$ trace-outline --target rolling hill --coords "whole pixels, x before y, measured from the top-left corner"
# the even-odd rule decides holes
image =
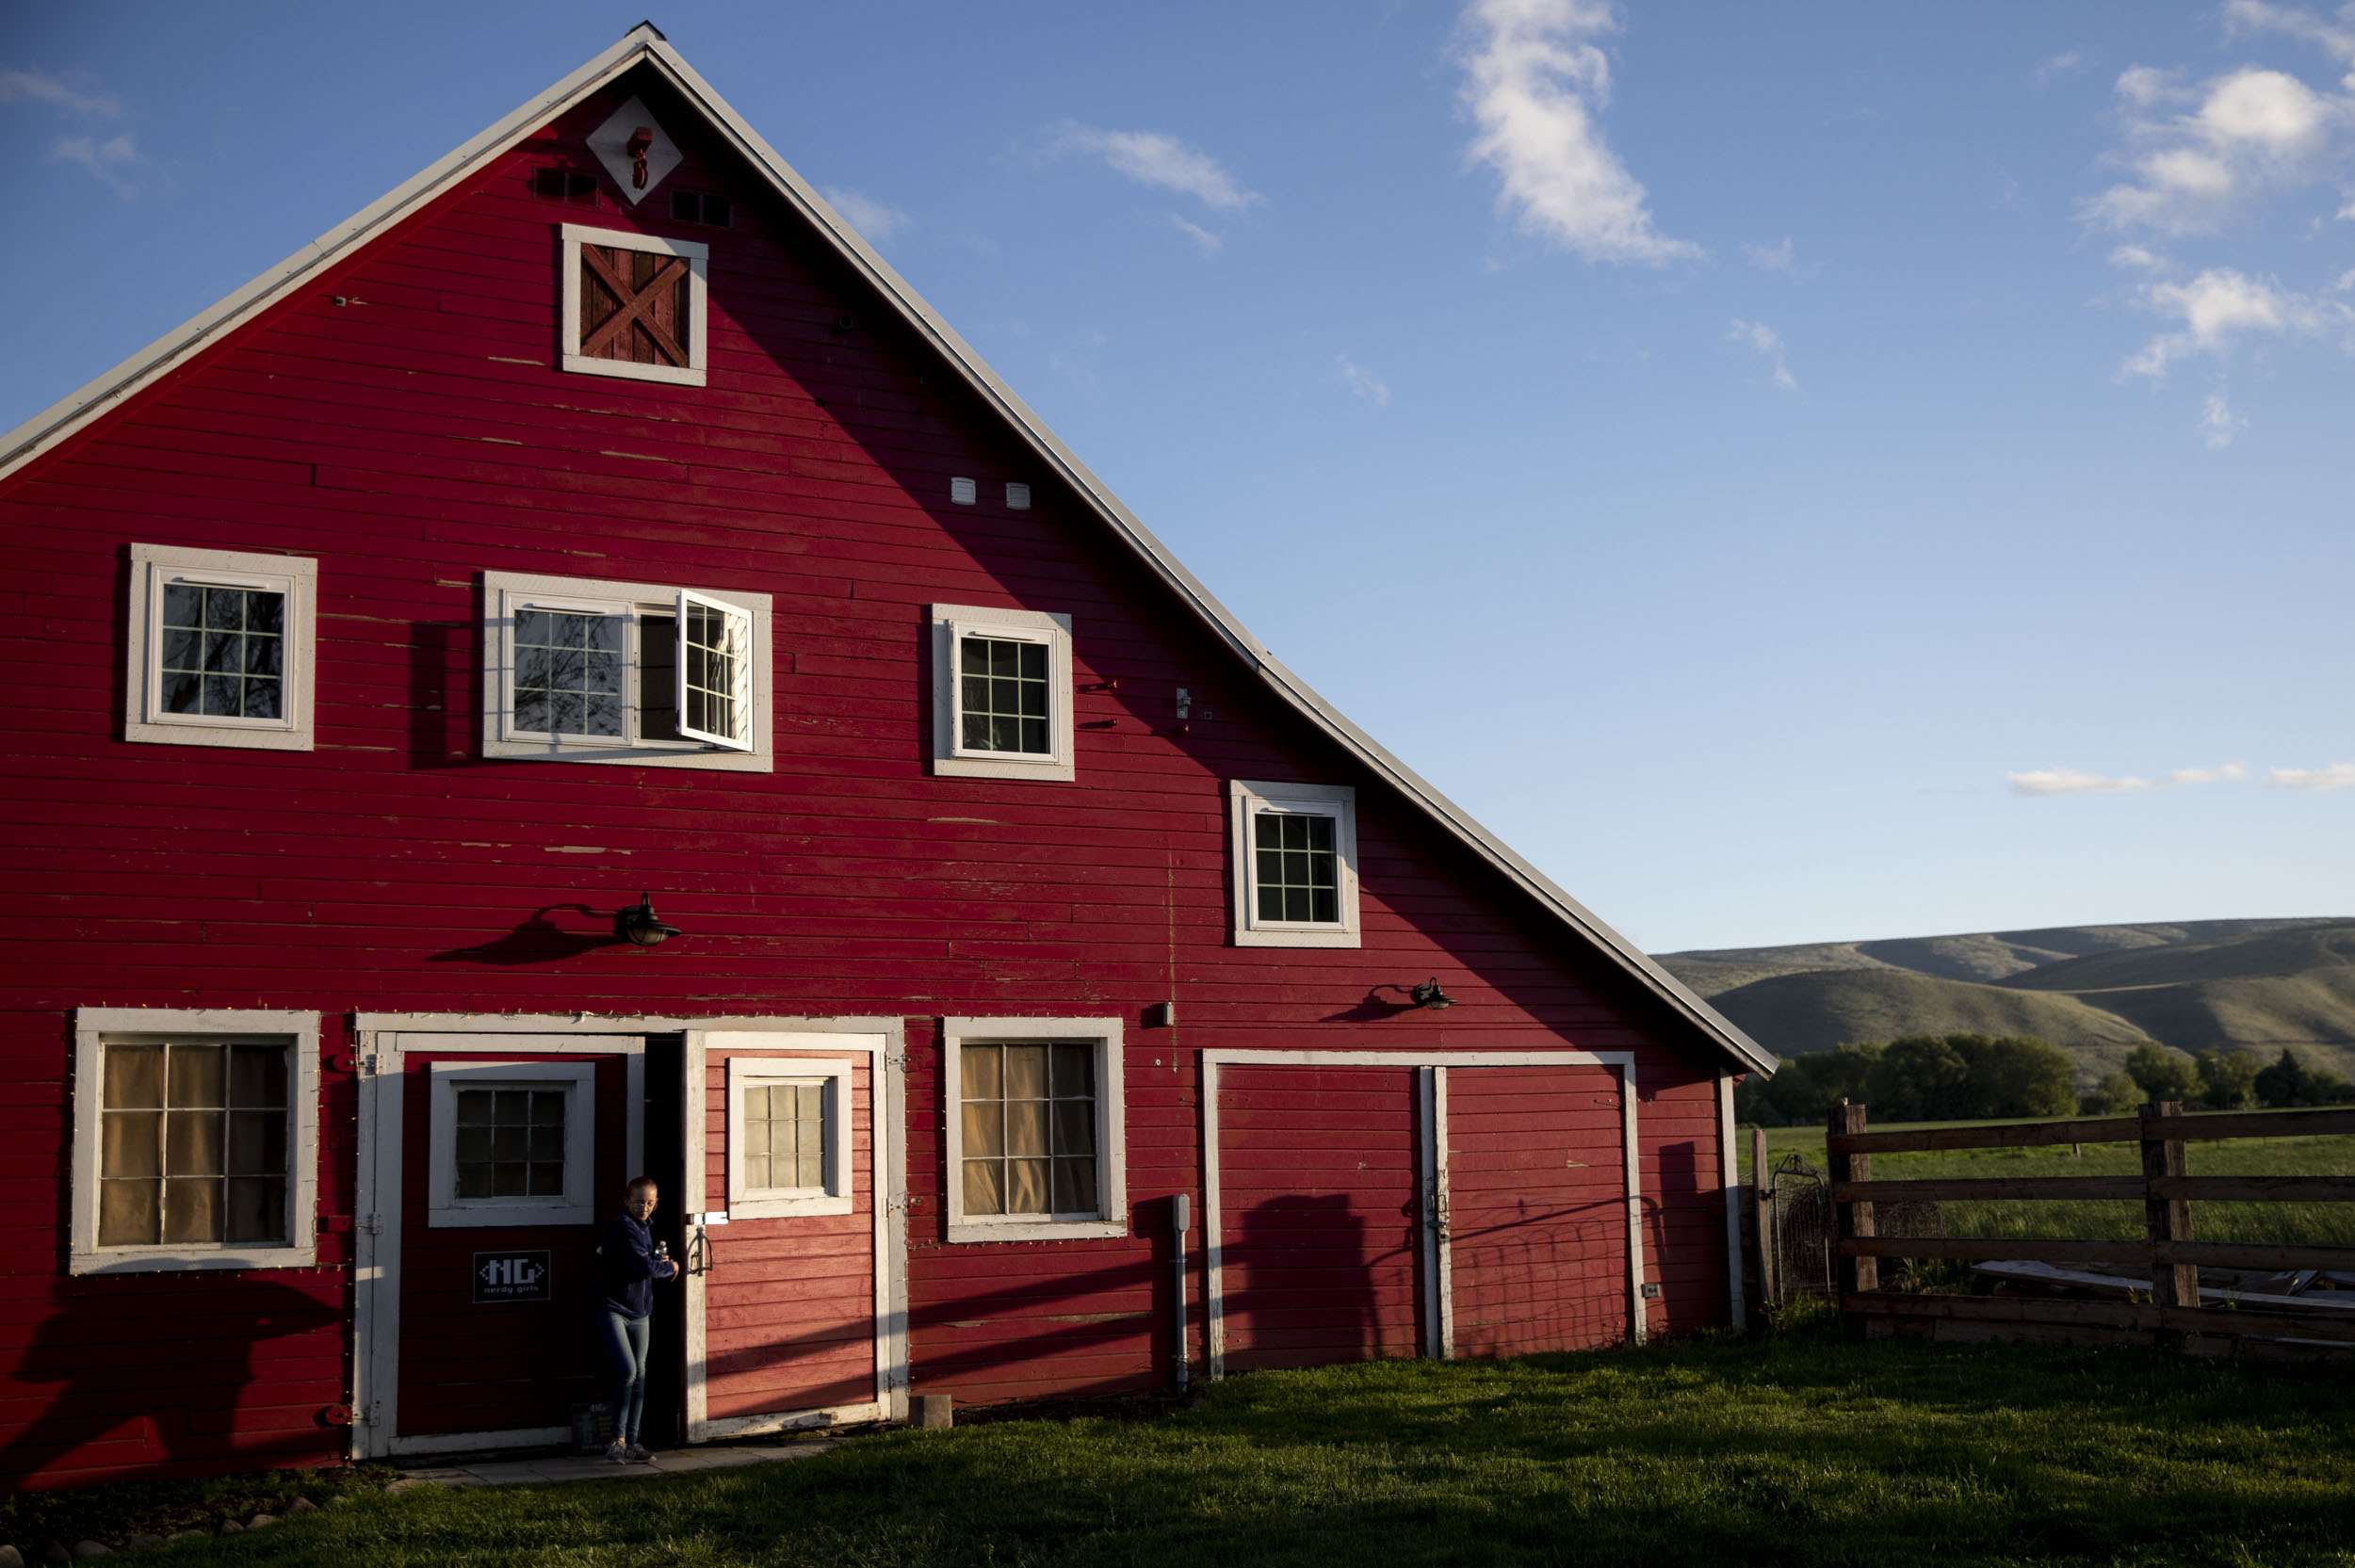
[[[2271,1058],[2286,1045],[2344,1073],[2355,1073],[2355,919],[2313,918],[2078,927],[1657,955],[1660,962],[1779,1056],[1827,1049],[1843,1043],[1959,1032],[2035,1035],[2070,1049],[2088,1085],[2146,1039],[2183,1049],[2241,1048]]]

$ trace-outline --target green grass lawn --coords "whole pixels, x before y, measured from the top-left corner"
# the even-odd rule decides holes
[[[2075,1154],[2071,1146],[1875,1155],[1871,1173],[1878,1179],[2140,1174],[2139,1147],[2133,1143],[2086,1144]],[[2136,1239],[2147,1234],[2139,1202],[2006,1201],[1939,1204],[1947,1236]],[[2355,1246],[2355,1203],[2265,1204],[2202,1202],[2192,1204],[2194,1234],[2205,1240],[2319,1246]],[[2331,1137],[2190,1141],[2186,1148],[2193,1175],[2355,1174],[2355,1137]],[[1819,1126],[1768,1129],[1769,1163],[1795,1150],[1819,1171],[1827,1171],[1825,1129]],[[1743,1179],[1750,1179],[1749,1140],[1746,1131],[1740,1141]]]
[[[1722,1338],[1632,1350],[1441,1366],[1409,1361],[1238,1378],[1211,1387],[1204,1408],[1145,1421],[1003,1422],[940,1432],[889,1431],[792,1463],[666,1479],[379,1496],[283,1522],[263,1533],[198,1542],[152,1554],[164,1564],[473,1565],[978,1565],[1581,1564],[2174,1563],[2355,1563],[2355,1373],[2345,1367],[2250,1368],[2131,1351],[1843,1342],[1819,1322],[1749,1343]]]

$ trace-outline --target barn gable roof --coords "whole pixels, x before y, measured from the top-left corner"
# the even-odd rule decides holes
[[[304,280],[341,261],[592,95],[642,66],[655,71],[771,187],[966,384],[968,391],[1084,503],[1133,558],[1175,593],[1200,624],[1231,650],[1284,704],[1356,757],[1481,860],[1494,867],[1731,1058],[1736,1069],[1772,1073],[1777,1059],[1333,707],[1273,655],[1144,525],[981,358],[680,56],[651,23],[642,23],[612,46],[435,163],[227,297],[0,439],[0,480],[87,428],[297,289]]]

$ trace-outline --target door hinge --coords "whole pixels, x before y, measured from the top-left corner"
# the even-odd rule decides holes
[[[382,1235],[382,1216],[376,1212],[358,1217],[357,1223],[359,1228],[373,1237]]]
[[[372,1427],[380,1425],[382,1420],[382,1399],[370,1402],[361,1414],[360,1417],[364,1424]]]

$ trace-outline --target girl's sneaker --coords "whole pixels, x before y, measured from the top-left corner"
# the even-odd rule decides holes
[[[625,1450],[626,1463],[641,1463],[650,1462],[653,1457],[653,1451],[632,1441]]]
[[[604,1449],[602,1457],[608,1462],[618,1464],[631,1463],[627,1445],[621,1438],[616,1438]]]

